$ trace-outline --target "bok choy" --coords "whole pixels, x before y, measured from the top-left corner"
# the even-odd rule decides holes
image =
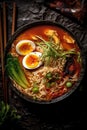
[[[13,57],[10,53],[7,55],[6,65],[5,68],[7,73],[10,78],[11,78],[18,84],[23,88],[25,89],[26,88],[30,85],[29,84],[25,75],[19,62],[17,57]]]

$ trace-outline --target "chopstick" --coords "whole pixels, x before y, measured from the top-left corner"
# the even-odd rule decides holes
[[[8,87],[7,89],[8,85],[7,87],[8,82],[6,76],[5,75],[4,60],[4,51],[6,46],[7,40],[7,19],[6,8],[6,4],[4,1],[2,4],[2,14],[0,10],[0,37],[1,35],[0,39],[1,53],[1,61],[2,75],[2,80],[3,94],[5,103],[8,103]],[[15,23],[16,19],[15,21],[16,15],[16,4],[14,1],[13,5],[13,9],[12,22],[12,30],[11,34],[12,36],[15,30]]]
[[[5,75],[4,61],[4,50],[6,46],[7,40],[7,30],[6,17],[6,4],[4,1],[2,6],[3,10],[2,9],[3,16],[2,15],[1,13],[0,16],[0,33],[1,39],[0,37],[1,41],[0,39],[1,45],[1,60],[2,74],[2,79],[3,93],[5,103],[9,102],[8,101],[7,87],[7,80],[6,82],[7,78],[6,80]],[[2,22],[2,17],[3,17],[3,21]]]
[[[6,20],[7,22],[6,11],[6,4],[7,3],[3,2],[3,29],[4,33],[3,31],[4,35],[4,42],[3,40],[4,44],[4,49],[5,49],[7,41],[7,24]]]
[[[1,63],[2,77],[2,82],[3,90],[3,94],[5,102],[7,102],[6,96],[7,98],[7,96],[5,92],[6,92],[5,89],[5,82],[4,69],[4,52],[3,54],[4,51],[3,40],[2,27],[2,21],[1,17],[2,19],[1,10],[0,13],[0,39],[1,53]]]
[[[12,36],[14,33],[15,29],[16,17],[16,3],[14,1],[13,6],[13,10],[12,23]]]

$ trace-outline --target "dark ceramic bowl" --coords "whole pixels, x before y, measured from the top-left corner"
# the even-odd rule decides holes
[[[58,102],[68,97],[74,92],[75,92],[78,87],[79,87],[82,80],[84,76],[86,63],[84,54],[83,49],[82,51],[80,45],[79,41],[78,41],[73,33],[74,32],[72,32],[64,26],[58,23],[50,21],[38,21],[24,25],[18,29],[17,30],[11,38],[8,43],[5,51],[5,62],[6,60],[7,53],[8,53],[11,46],[14,40],[24,31],[32,27],[34,27],[38,25],[54,25],[61,28],[70,34],[76,41],[80,49],[82,61],[82,67],[80,75],[77,82],[76,82],[75,86],[70,89],[70,91],[69,91],[63,95],[54,99],[53,99],[50,101],[42,101],[34,100],[24,95],[14,87],[12,83],[9,84],[12,88],[19,96],[28,101],[33,103],[42,104],[49,104]]]

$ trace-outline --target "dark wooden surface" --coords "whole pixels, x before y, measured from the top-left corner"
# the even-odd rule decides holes
[[[17,125],[13,126],[10,127],[11,130],[21,129],[22,130],[65,130],[84,129],[82,130],[87,129],[87,123],[86,125],[87,119],[87,109],[86,105],[87,99],[87,71],[86,71],[82,82],[78,89],[75,93],[65,100],[59,103],[54,104],[50,105],[45,105],[33,104],[24,100],[11,89],[8,84],[9,92],[9,104],[17,109],[18,113],[20,114],[22,118],[21,119],[18,123]],[[79,41],[81,47],[83,51],[84,49],[84,54],[87,55],[87,28],[80,25],[67,17],[64,16],[52,10],[45,6],[44,5],[42,0],[30,0],[32,1],[26,0],[15,0],[17,4],[16,29],[25,24],[28,23],[38,20],[52,20],[57,22],[65,26],[71,31],[73,32],[73,33]],[[8,17],[7,21],[8,29],[8,42],[11,36],[11,32],[12,14],[12,3],[14,0],[8,0],[6,1],[8,9],[7,10]],[[1,64],[0,66],[0,100],[3,100],[3,94],[1,74]],[[0,6],[2,6],[2,2],[4,1],[0,1]]]

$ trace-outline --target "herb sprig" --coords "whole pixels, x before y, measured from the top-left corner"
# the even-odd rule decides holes
[[[21,116],[17,114],[17,110],[15,108],[11,108],[11,106],[7,104],[4,103],[4,101],[0,101],[0,126],[2,126],[6,121],[10,122],[9,121],[17,120],[16,121],[20,119],[21,117]]]
[[[65,58],[66,57],[71,54],[76,54],[76,52],[74,48],[68,51],[64,51],[63,49],[59,49],[58,44],[55,44],[53,40],[52,39],[51,37],[49,41],[47,41],[40,36],[36,35],[36,37],[40,40],[42,41],[37,43],[43,50],[42,59],[42,60],[46,62],[44,63],[50,63],[51,58],[52,59],[56,59],[55,60],[61,57]]]

